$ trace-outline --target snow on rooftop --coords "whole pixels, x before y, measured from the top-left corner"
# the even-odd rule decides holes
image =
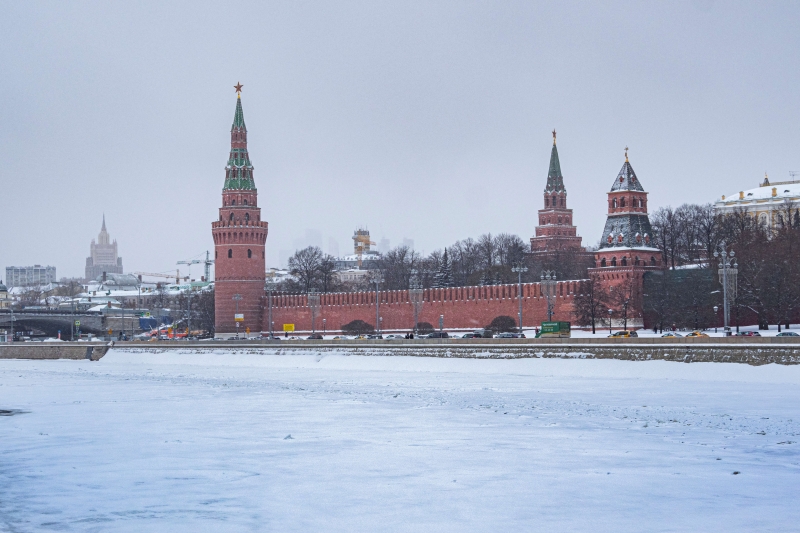
[[[720,198],[717,202],[726,202],[768,200],[773,199],[782,200],[786,198],[796,199],[800,198],[800,182],[782,184],[778,183],[754,188],[743,191],[743,197],[740,201],[740,193],[736,192],[729,195],[725,195],[724,199]],[[773,189],[776,189],[776,196],[772,197]]]

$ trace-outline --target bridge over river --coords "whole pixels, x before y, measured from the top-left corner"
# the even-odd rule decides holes
[[[48,336],[55,337],[60,330],[63,338],[68,338],[70,333],[72,324],[76,321],[80,322],[80,333],[105,334],[109,328],[115,333],[123,328],[130,333],[136,333],[140,332],[138,317],[133,314],[124,317],[115,315],[109,316],[99,312],[91,312],[73,313],[69,311],[51,310],[22,310],[13,312],[13,327],[15,331],[26,331],[30,330],[43,333]],[[4,309],[0,314],[0,329],[11,330],[12,313]]]

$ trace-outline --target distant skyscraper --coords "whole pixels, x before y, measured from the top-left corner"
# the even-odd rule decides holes
[[[328,237],[328,254],[334,257],[339,257],[339,245],[337,240],[332,237]]]
[[[118,256],[117,240],[111,242],[106,227],[104,215],[102,225],[97,241],[93,240],[90,245],[90,256],[86,258],[85,276],[87,280],[92,280],[96,279],[104,273],[110,273],[123,274],[122,258]]]
[[[405,246],[411,250],[415,249],[414,248],[414,240],[412,239],[407,238],[403,238],[402,243],[403,246]]]
[[[377,249],[378,252],[382,254],[386,254],[391,248],[391,242],[390,240],[386,238],[382,238],[378,244]]]

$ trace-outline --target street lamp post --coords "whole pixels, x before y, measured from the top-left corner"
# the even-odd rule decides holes
[[[234,294],[232,298],[235,302],[236,308],[235,316],[236,330],[236,338],[238,341],[239,337],[239,318],[238,307],[239,303],[243,298],[240,294],[236,293],[238,294]]]
[[[315,323],[316,317],[318,313],[320,302],[320,296],[317,292],[317,290],[313,288],[309,290],[308,297],[308,304],[311,312],[312,320],[312,334],[315,333]]]
[[[323,335],[326,335],[326,320],[327,319],[323,318]]]
[[[719,307],[715,305],[713,308],[715,315],[715,333],[717,333],[717,321],[716,323],[717,317],[717,312],[718,314]]]
[[[544,270],[540,277],[541,281],[540,281],[543,292],[547,300],[547,307],[548,321],[552,321],[552,316],[554,308],[554,304],[553,300],[555,296],[557,284],[555,271],[550,271]]]
[[[268,312],[269,332],[269,336],[271,341],[274,335],[273,332],[272,309],[272,299],[273,293],[275,289],[271,282],[265,287],[268,297]]]
[[[735,252],[732,251],[728,252],[724,242],[719,245],[720,250],[714,252],[714,257],[719,259],[718,273],[720,282],[723,286],[723,300],[724,336],[730,336],[731,334],[729,323],[730,311],[730,302],[736,298],[737,287],[738,265],[734,258]]]
[[[409,296],[414,312],[414,326],[413,331],[415,336],[417,335],[419,314],[421,311],[424,301],[423,302],[424,292],[418,279],[416,271],[413,271],[409,291]]]
[[[528,268],[524,266],[521,263],[511,269],[513,273],[514,272],[518,273],[518,311],[519,329],[519,333],[522,334],[523,330],[523,310],[522,289],[521,274],[528,271]]]
[[[613,311],[613,310],[609,308],[608,310],[609,322],[609,335],[613,334],[612,333],[612,329],[611,318]]]
[[[373,280],[375,284],[376,312],[376,328],[378,328],[377,333],[380,334],[380,300],[379,285],[385,281],[381,275],[377,275]]]

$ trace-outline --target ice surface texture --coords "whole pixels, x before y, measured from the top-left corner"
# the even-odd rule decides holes
[[[0,409],[24,412],[0,418],[0,531],[412,531],[796,531],[800,520],[800,400],[800,367],[600,360],[479,360],[230,353],[141,354],[113,350],[99,362],[0,360]]]

